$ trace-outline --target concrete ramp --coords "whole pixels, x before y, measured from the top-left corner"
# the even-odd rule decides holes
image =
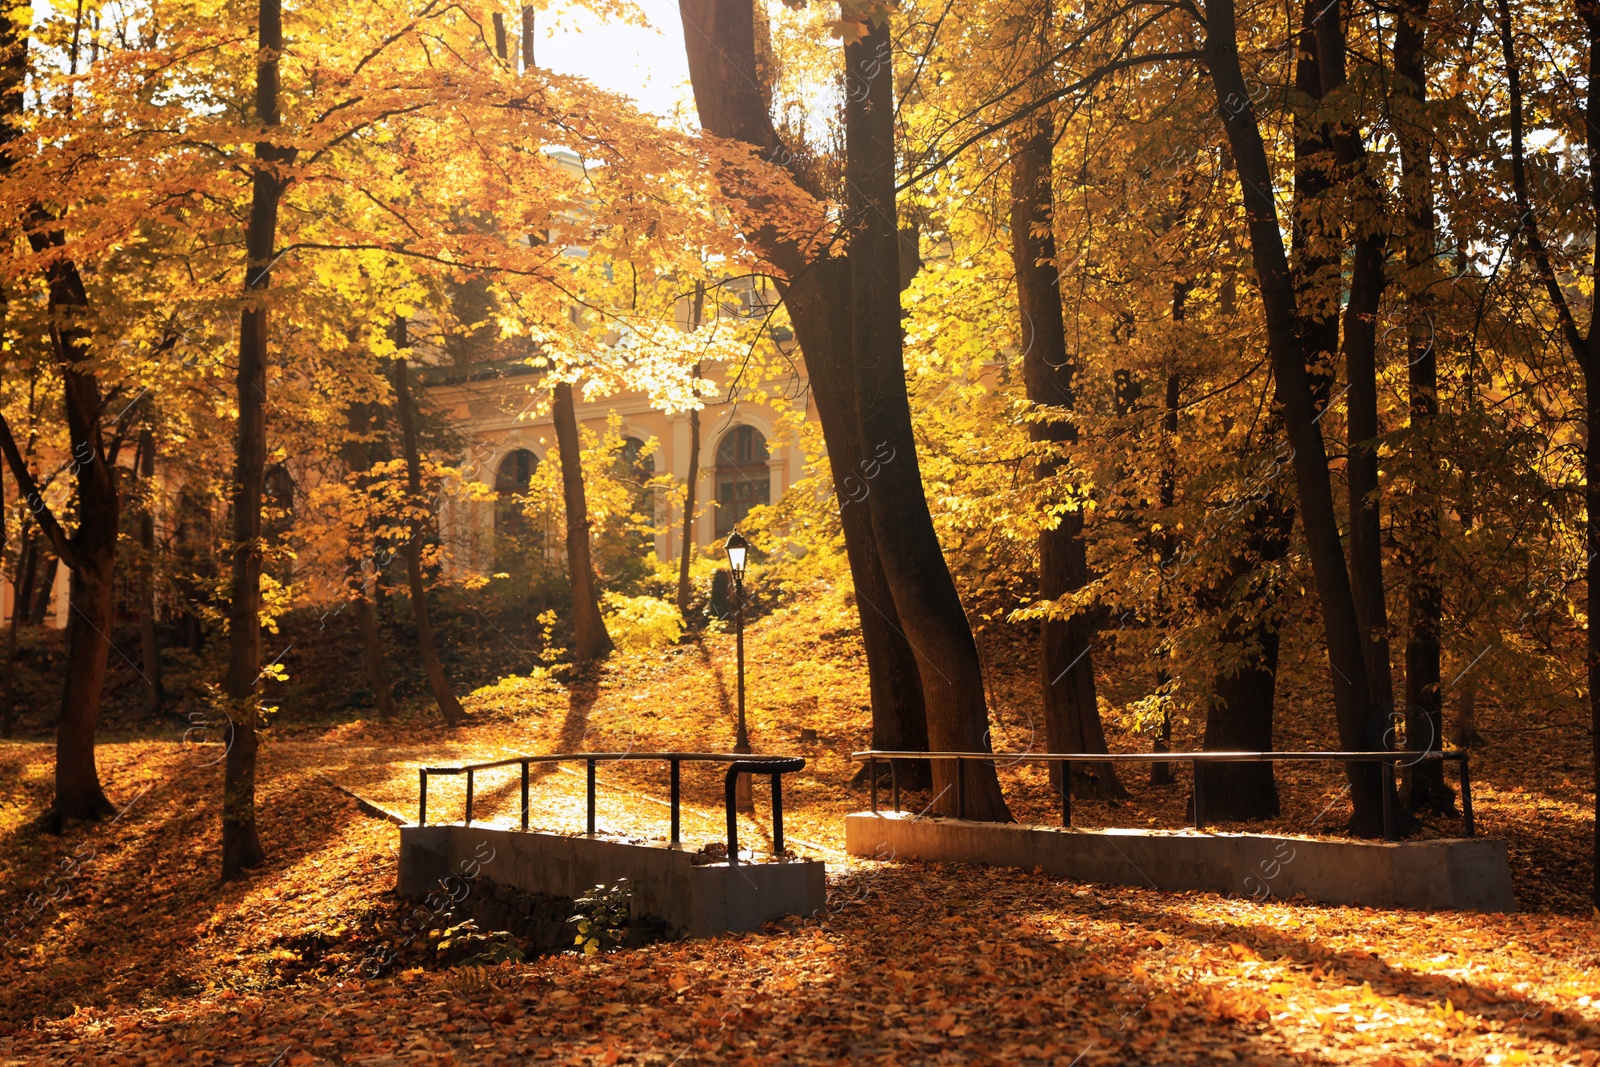
[[[405,897],[421,898],[444,882],[447,893],[455,882],[469,883],[479,878],[547,897],[577,898],[597,884],[609,884],[624,876],[634,884],[633,913],[663,921],[676,937],[698,937],[758,929],[763,923],[788,915],[809,915],[825,906],[824,863],[815,860],[793,859],[776,862],[695,863],[693,854],[664,844],[633,843],[594,836],[573,836],[462,825],[402,826],[398,892]]]
[[[1079,881],[1152,887],[1163,890],[1201,890],[1261,899],[1303,897],[1324,903],[1425,910],[1515,911],[1506,845],[1503,840],[1471,838],[1386,842],[1192,831],[1084,830],[920,817],[905,812],[853,813],[846,817],[847,852],[866,858],[963,863],[1044,871]]]

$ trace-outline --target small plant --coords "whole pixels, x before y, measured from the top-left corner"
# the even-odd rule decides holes
[[[503,931],[480,931],[475,922],[470,919],[443,930],[436,949],[440,958],[454,957],[461,961],[459,965],[471,967],[493,966],[502,962],[524,962],[524,954],[516,945],[510,933]]]
[[[576,913],[568,921],[576,924],[577,932],[574,943],[585,956],[594,955],[624,943],[628,935],[631,916],[633,885],[627,878],[621,878],[611,885],[597,885],[584,896],[574,900]]]

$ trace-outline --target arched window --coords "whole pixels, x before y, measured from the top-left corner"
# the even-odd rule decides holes
[[[624,446],[618,457],[619,473],[626,477],[632,477],[643,483],[653,476],[655,469],[653,456],[645,451],[645,442],[631,435],[623,438]]]
[[[504,456],[497,470],[495,488],[498,495],[525,494],[538,464],[538,459],[531,451],[524,449],[517,449]]]
[[[717,505],[715,521],[715,534],[720,538],[731,532],[746,516],[753,507],[770,503],[770,474],[768,466],[769,453],[766,440],[760,432],[749,426],[737,426],[724,435],[718,447],[715,472]]]
[[[514,534],[523,532],[527,526],[521,498],[527,493],[532,477],[538,465],[538,457],[527,449],[515,449],[502,459],[496,472],[495,485],[496,494],[495,527],[497,533]]]

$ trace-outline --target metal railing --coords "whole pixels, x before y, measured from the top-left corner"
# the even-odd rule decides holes
[[[1432,761],[1458,763],[1465,837],[1475,836],[1468,755],[1463,751],[1293,752],[1255,752],[1221,751],[1099,754],[954,752],[938,751],[927,752],[868,750],[851,753],[851,761],[866,761],[871,785],[871,811],[878,812],[877,761],[889,761],[895,811],[901,810],[897,760],[956,760],[956,817],[965,818],[964,762],[970,760],[1009,766],[1021,763],[1061,764],[1061,792],[1062,826],[1071,827],[1071,791],[1069,787],[1071,764],[1189,762],[1196,772],[1201,763],[1244,762],[1380,762],[1383,772],[1383,821],[1386,840],[1397,840],[1394,800],[1396,766]],[[1202,780],[1197,772],[1193,781],[1194,826],[1197,831],[1205,828]]]
[[[766,774],[771,778],[774,856],[783,856],[783,844],[781,775],[803,769],[806,761],[800,757],[758,756],[733,753],[659,752],[579,752],[517,757],[454,767],[419,767],[419,792],[418,827],[426,825],[429,775],[466,775],[464,825],[472,825],[476,772],[519,765],[521,770],[521,830],[529,830],[529,770],[531,764],[581,762],[586,763],[586,833],[592,837],[596,831],[596,775],[598,763],[632,761],[668,762],[670,769],[669,780],[671,845],[681,844],[681,801],[680,772],[682,763],[706,762],[730,764],[725,779],[725,794],[729,863],[737,864],[736,784],[739,773]]]

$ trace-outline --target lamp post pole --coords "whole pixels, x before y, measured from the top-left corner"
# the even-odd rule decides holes
[[[743,631],[742,611],[743,603],[742,578],[735,576],[736,665],[737,685],[737,722],[735,748],[735,753],[750,753],[746,722],[745,679]]]
[[[743,580],[748,544],[736,529],[730,536],[726,545],[734,587],[736,647],[737,722],[734,749],[735,754],[748,754],[752,751],[749,743],[746,720],[745,681],[743,627]],[[741,811],[753,811],[753,801],[750,774],[739,774],[736,785],[736,808]]]

